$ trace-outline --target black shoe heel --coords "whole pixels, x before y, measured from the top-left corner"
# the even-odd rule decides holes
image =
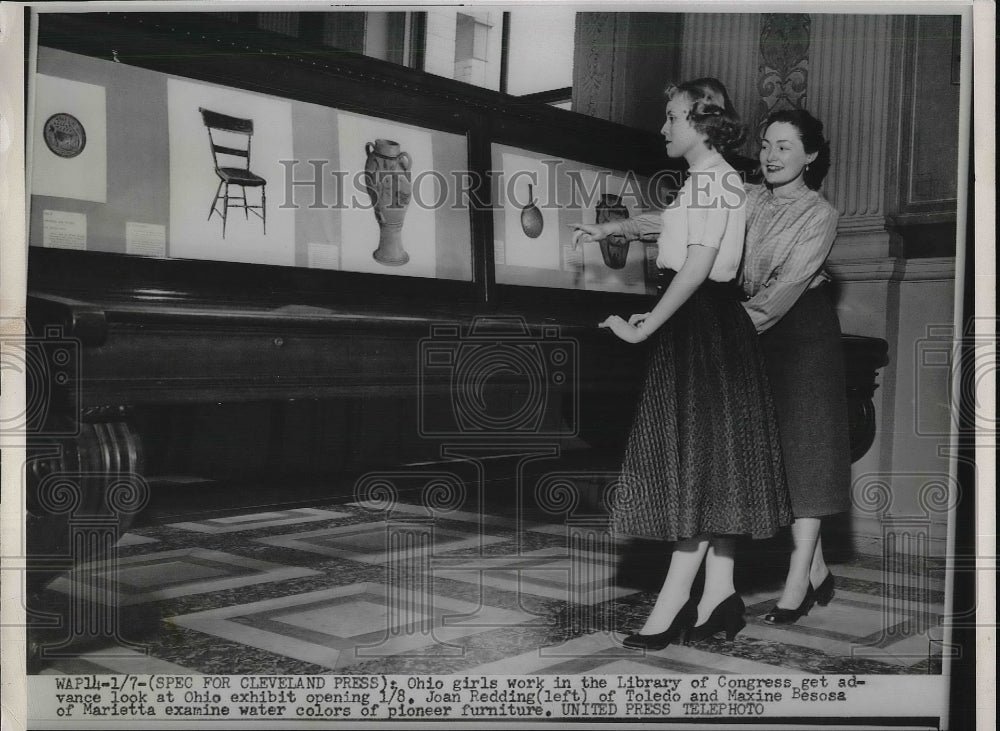
[[[727,641],[733,641],[735,637],[746,625],[745,619],[741,615],[735,618],[729,617],[725,629]]]
[[[712,612],[708,619],[701,625],[691,627],[684,637],[685,643],[699,642],[713,636],[721,631],[725,631],[727,641],[732,641],[735,637],[746,625],[743,615],[745,611],[745,606],[741,597],[734,593],[718,604]]]
[[[632,649],[655,650],[661,650],[682,638],[697,618],[697,604],[690,598],[687,603],[681,608],[669,627],[665,631],[655,634],[649,634],[635,633],[628,636],[622,642],[623,646]]]
[[[808,615],[809,611],[816,602],[815,593],[810,583],[809,588],[803,601],[798,608],[792,609],[782,608],[776,605],[764,616],[763,621],[768,624],[777,625],[790,624],[795,622],[803,616]]]
[[[814,588],[813,591],[816,603],[821,606],[827,606],[833,598],[835,592],[834,577],[832,573],[828,572],[826,578],[821,582],[819,586]]]

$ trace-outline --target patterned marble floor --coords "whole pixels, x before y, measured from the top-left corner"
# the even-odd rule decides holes
[[[748,574],[740,565],[739,587],[747,605],[747,628],[730,643],[721,638],[644,653],[621,648],[620,637],[641,624],[655,597],[666,546],[613,541],[601,519],[530,521],[505,515],[372,501],[229,515],[137,528],[119,540],[115,560],[86,564],[49,582],[33,609],[32,643],[46,655],[35,663],[34,673],[116,672],[246,674],[385,673],[802,673],[926,674],[940,672],[940,620],[944,598],[943,575],[920,569],[885,570],[879,557],[856,556],[834,566],[838,594],[828,607],[818,607],[793,626],[772,627],[761,620],[780,592],[781,571]],[[43,626],[57,616],[88,620]]]

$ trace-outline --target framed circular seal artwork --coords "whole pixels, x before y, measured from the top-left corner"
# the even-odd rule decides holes
[[[72,158],[78,156],[86,146],[86,135],[84,127],[76,117],[67,113],[58,113],[49,117],[46,121],[43,128],[43,137],[48,148],[56,155],[63,158]]]

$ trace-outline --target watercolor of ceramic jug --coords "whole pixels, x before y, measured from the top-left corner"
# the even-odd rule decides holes
[[[542,215],[536,204],[537,202],[533,197],[533,186],[529,183],[529,199],[530,203],[522,208],[521,215],[521,223],[523,232],[530,238],[537,238],[541,233],[544,227],[544,223]]]
[[[400,266],[409,262],[409,254],[405,251],[402,241],[402,229],[406,212],[411,196],[411,160],[408,154],[402,150],[397,142],[385,139],[378,139],[365,144],[366,160],[364,172],[365,185],[371,201],[380,232],[378,247],[373,253],[373,258],[382,264],[390,266]]]
[[[612,269],[623,269],[626,263],[629,249],[629,240],[621,234],[613,234],[599,241],[602,257],[606,265]],[[606,194],[601,197],[596,207],[596,223],[601,223],[629,218],[629,212],[619,196]]]

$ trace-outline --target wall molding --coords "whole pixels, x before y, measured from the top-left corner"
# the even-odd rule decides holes
[[[893,236],[886,230],[859,229],[854,230],[850,229],[845,230],[839,229],[833,248],[832,255],[834,259],[849,260],[873,259],[877,260],[884,259],[899,253],[898,249],[893,246]]]
[[[897,269],[901,267],[900,260],[895,257],[886,257],[884,258],[832,259],[827,262],[825,269],[839,282],[873,281],[889,281],[893,279]]]
[[[899,257],[883,257],[885,258],[833,259],[827,262],[826,269],[837,281],[844,282],[871,281],[950,281],[955,279],[955,257],[938,257],[907,260]]]
[[[851,529],[851,545],[855,552],[867,555],[883,556],[885,549],[885,540],[882,520],[879,518],[851,513],[850,517]],[[927,539],[928,550],[927,557],[939,558],[947,555],[947,537],[948,525],[947,521],[936,521],[932,520],[929,524],[929,535]]]
[[[847,234],[853,234],[871,232],[884,232],[886,228],[886,217],[882,214],[877,213],[868,215],[842,215],[838,222],[838,235]]]
[[[956,269],[955,257],[928,257],[930,258],[910,259],[904,260],[904,270],[900,278],[901,281],[927,281],[954,280]]]

